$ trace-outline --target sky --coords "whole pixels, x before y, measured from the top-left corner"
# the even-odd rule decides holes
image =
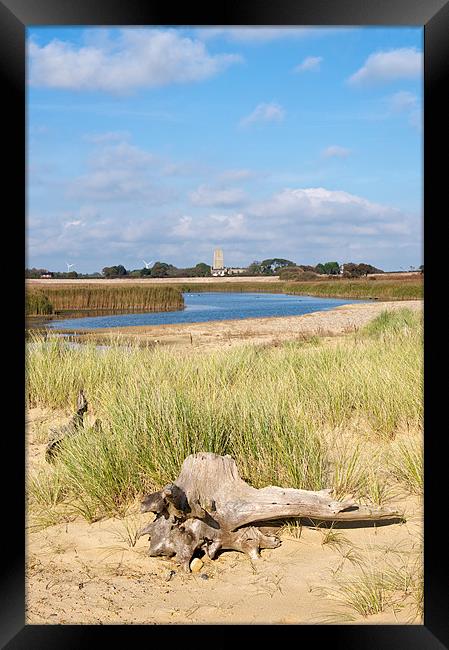
[[[214,248],[223,248],[225,266],[246,266],[256,260],[279,257],[301,264],[365,262],[386,270],[406,269],[422,264],[423,174],[423,28],[347,27],[196,27],[123,27],[36,27],[27,29],[27,165],[26,266],[65,272],[69,263],[80,273],[96,273],[106,266],[122,264],[128,269],[143,268],[145,262],[165,261],[181,268],[212,261]]]

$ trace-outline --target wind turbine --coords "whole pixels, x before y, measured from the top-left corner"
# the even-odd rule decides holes
[[[67,267],[67,272],[70,272],[70,268],[75,266],[73,265],[75,264],[72,264],[66,263]]]
[[[144,260],[143,260],[146,269],[150,269],[151,265],[153,262],[154,261],[147,262]]]

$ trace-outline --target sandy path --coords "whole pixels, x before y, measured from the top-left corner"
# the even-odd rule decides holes
[[[140,326],[117,328],[100,328],[88,334],[97,340],[119,333],[129,339],[145,340],[163,344],[197,348],[217,348],[230,347],[250,342],[257,344],[274,344],[289,340],[300,340],[311,335],[328,336],[339,335],[353,331],[364,325],[386,309],[393,310],[407,307],[414,310],[421,310],[424,302],[418,299],[409,301],[361,303],[344,305],[328,311],[316,312],[300,316],[277,317],[219,321],[176,325]]]

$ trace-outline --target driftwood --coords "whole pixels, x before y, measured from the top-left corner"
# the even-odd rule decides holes
[[[235,461],[229,455],[223,456],[212,453],[200,453],[186,457],[176,482],[166,485],[162,490],[145,496],[141,504],[141,511],[155,513],[155,519],[140,530],[138,536],[149,534],[149,555],[175,557],[185,571],[190,572],[190,562],[195,552],[202,550],[212,560],[220,550],[236,550],[246,553],[254,560],[259,558],[260,549],[278,547],[281,543],[280,538],[265,533],[264,522],[292,517],[300,517],[332,521],[397,519],[400,513],[385,508],[361,506],[351,500],[339,501],[331,499],[331,489],[312,491],[271,486],[260,489],[253,488],[240,478]]]
[[[59,451],[62,441],[66,438],[75,435],[84,425],[84,415],[86,412],[88,407],[88,403],[84,395],[83,390],[80,390],[78,394],[77,403],[77,410],[68,423],[60,427],[50,429],[49,440],[46,448],[45,455],[47,462],[53,462],[57,452]]]

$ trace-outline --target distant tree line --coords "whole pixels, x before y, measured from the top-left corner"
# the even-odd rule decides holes
[[[150,268],[144,267],[145,268],[127,271],[122,265],[107,267],[102,268],[102,276],[106,278],[119,278],[123,277],[138,278],[143,278],[147,277],[156,278],[173,278],[196,277],[207,277],[211,276],[211,266],[204,263],[198,263],[195,267],[182,268],[178,268],[171,264],[158,261]]]
[[[75,271],[65,272],[56,272],[41,268],[25,268],[25,279],[38,279],[46,276],[50,276],[55,279],[92,279],[103,278],[107,279],[120,278],[139,278],[150,277],[154,278],[175,277],[207,277],[211,276],[211,267],[204,263],[198,263],[196,266],[188,268],[178,268],[170,264],[163,262],[156,262],[151,268],[147,268],[128,270],[122,265],[116,265],[103,268],[101,273],[97,272],[89,274],[83,274]]]
[[[257,275],[278,275],[280,270],[287,267],[292,266],[296,266],[295,263],[289,260],[281,258],[272,258],[261,261],[253,261],[247,268],[246,275],[256,276]]]
[[[282,280],[297,279],[305,280],[324,275],[351,278],[363,277],[375,273],[385,272],[367,263],[346,263],[340,267],[338,262],[332,261],[320,263],[314,266],[310,265],[299,265],[290,260],[282,258],[269,258],[262,261],[253,261],[240,276],[279,276]],[[75,271],[65,272],[51,272],[46,269],[30,268],[25,270],[25,278],[34,279],[47,275],[57,279],[75,279],[104,278],[108,279],[121,278],[170,278],[211,277],[211,266],[203,262],[199,263],[192,267],[178,268],[171,264],[157,260],[151,268],[144,267],[140,269],[128,270],[122,265],[104,267],[100,273],[82,274]],[[423,265],[419,268],[423,274]]]
[[[97,272],[89,274],[85,274],[79,273],[75,271],[65,272],[60,272],[50,271],[46,269],[39,269],[34,267],[32,268],[25,268],[25,279],[38,279],[44,276],[50,276],[56,279],[79,279],[100,278],[102,277],[101,273]]]
[[[383,273],[384,271],[368,264],[362,263],[357,264],[353,263],[346,263],[340,266],[336,261],[320,263],[315,266],[307,265],[292,265],[286,266],[280,270],[279,275],[280,279],[285,280],[311,280],[323,275],[330,276],[337,276],[347,278],[354,278],[361,277],[376,273]]]
[[[299,265],[289,260],[281,258],[271,258],[260,262],[256,261],[252,262],[247,269],[247,275],[279,275],[285,278],[292,274],[297,275],[301,273],[310,273],[318,275],[326,274],[327,275],[340,275],[340,265],[336,262],[332,262],[320,263],[315,266],[307,265]]]

